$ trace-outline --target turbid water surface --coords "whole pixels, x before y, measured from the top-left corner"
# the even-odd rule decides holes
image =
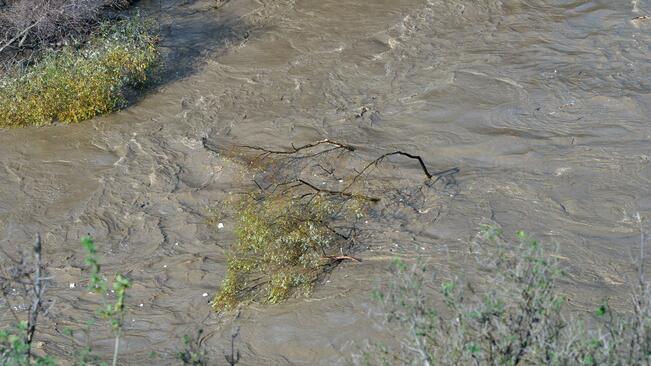
[[[232,0],[228,2],[154,0],[140,4],[144,12],[159,20],[166,66],[160,85],[122,112],[76,125],[0,131],[0,245],[10,256],[29,248],[36,231],[44,236],[46,260],[55,279],[48,294],[55,302],[42,335],[46,350],[66,357],[71,345],[53,341],[67,326],[76,327],[92,314],[98,300],[84,290],[80,237],[91,233],[99,244],[106,273],[124,272],[134,280],[122,360],[123,364],[170,364],[182,336],[204,327],[204,342],[219,364],[233,328],[240,326],[241,365],[274,364],[283,365],[346,364],[357,343],[380,332],[370,314],[370,290],[387,279],[392,256],[425,256],[443,277],[464,273],[466,244],[482,222],[494,221],[510,232],[523,229],[558,245],[571,278],[564,285],[576,310],[609,295],[617,298],[628,289],[632,253],[638,245],[638,226],[632,216],[651,214],[651,17],[651,2],[640,0],[470,0]],[[295,299],[279,306],[253,305],[236,314],[211,314],[209,302],[225,273],[226,252],[234,237],[232,219],[226,217],[220,230],[209,220],[231,194],[251,189],[247,171],[227,157],[233,145],[253,145],[280,148],[327,138],[358,146],[358,159],[370,159],[397,148],[423,156],[433,170],[460,167],[454,187],[419,197],[417,209],[395,202],[368,223],[371,234],[358,254],[364,262],[343,264],[307,299]],[[419,167],[407,160],[378,178],[394,190],[423,183]],[[108,351],[111,341],[105,333],[94,340],[97,348]],[[163,358],[149,359],[152,350]]]

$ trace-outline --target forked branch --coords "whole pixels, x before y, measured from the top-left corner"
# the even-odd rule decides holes
[[[380,198],[363,195],[353,193],[349,192],[332,190],[320,188],[308,182],[303,179],[297,179],[296,181],[308,187],[318,193],[325,193],[333,195],[337,195],[350,198],[358,198],[366,200],[372,202],[379,202]]]
[[[395,151],[393,152],[384,154],[367,165],[359,174],[363,174],[368,168],[374,165],[377,165],[381,162],[386,158],[391,156],[398,155],[404,156],[418,161],[423,172],[428,179],[432,179],[434,177],[438,177],[453,174],[459,172],[459,168],[453,168],[442,171],[432,173],[431,174],[424,161],[420,156],[401,151]]]
[[[297,147],[292,144],[292,150],[274,150],[266,149],[261,147],[245,145],[241,145],[241,147],[249,149],[261,151],[267,154],[281,154],[288,155],[297,153],[303,150],[308,149],[322,145],[326,144],[331,145],[349,151],[355,151],[355,148],[353,146],[341,143],[327,139],[325,139],[309,144],[308,144]]]

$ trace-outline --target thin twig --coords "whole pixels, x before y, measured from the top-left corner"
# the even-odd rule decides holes
[[[120,331],[117,332],[114,343],[114,349],[112,361],[112,366],[117,366],[117,362],[119,350]]]
[[[358,258],[346,255],[342,255],[334,256],[336,255],[332,255],[330,256],[326,256],[324,257],[334,261],[349,260],[356,262],[362,262],[362,260]]]
[[[16,323],[18,323],[21,321],[20,320],[17,314],[14,310],[13,306],[10,300],[6,294],[5,295],[4,290],[3,288],[2,294],[3,298],[5,301],[7,305],[7,307],[12,315]]]
[[[28,347],[27,352],[28,360],[31,353],[31,346],[36,328],[39,312],[40,314],[42,303],[42,299],[45,287],[43,284],[43,279],[41,275],[42,269],[42,260],[41,255],[42,249],[41,238],[39,234],[37,234],[33,250],[34,250],[35,268],[35,276],[33,282],[33,299],[29,310],[28,321],[28,326],[25,341]]]
[[[40,21],[44,19],[43,17],[38,20],[29,26],[24,29],[15,36],[0,47],[0,53],[9,46],[24,35],[25,35],[26,38],[28,32],[34,27],[40,23]],[[23,41],[24,43],[24,37],[22,41],[21,39],[21,44],[18,46],[22,46]]]
[[[310,183],[300,178],[296,180],[296,181],[310,188],[319,193],[325,193],[334,195],[338,195],[351,198],[360,198],[372,202],[379,202],[381,198],[367,196],[343,191],[339,191],[324,189],[317,187]]]
[[[353,146],[341,143],[327,139],[323,139],[314,143],[304,145],[296,147],[292,144],[292,150],[272,150],[256,146],[242,145],[239,146],[241,147],[254,150],[261,151],[268,154],[284,154],[288,155],[290,154],[294,154],[300,151],[318,146],[324,144],[330,144],[349,151],[355,151],[355,148]]]
[[[345,191],[347,190],[355,184],[358,178],[362,176],[370,167],[375,166],[382,162],[385,158],[396,155],[401,155],[418,161],[422,170],[426,177],[430,180],[434,177],[437,177],[437,181],[440,177],[455,174],[459,172],[459,168],[455,168],[447,169],[442,171],[431,173],[427,167],[422,157],[402,151],[393,151],[395,152],[386,153],[382,155],[373,161],[369,163],[354,177],[352,181],[344,190]]]
[[[639,271],[639,278],[641,282],[644,282],[644,248],[646,240],[645,239],[645,235],[644,230],[642,224],[642,219],[639,213],[639,211],[636,216],[636,221],[638,222],[640,234],[640,246]]]
[[[238,326],[235,331],[231,334],[231,346],[230,355],[226,354],[224,356],[230,366],[234,366],[240,361],[241,355],[238,349],[236,352],[235,348],[234,343],[235,345],[235,339],[238,337],[240,329]]]

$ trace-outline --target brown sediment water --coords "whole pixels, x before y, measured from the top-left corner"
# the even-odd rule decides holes
[[[184,334],[193,334],[200,326],[214,362],[221,364],[233,327],[240,327],[241,364],[345,365],[362,341],[381,332],[372,319],[370,289],[387,280],[392,256],[425,257],[442,277],[465,273],[466,244],[481,223],[492,219],[508,231],[525,230],[548,242],[557,242],[570,277],[565,285],[572,304],[580,309],[605,296],[616,296],[628,290],[631,256],[638,244],[638,227],[632,216],[651,214],[651,20],[633,18],[651,14],[651,4],[643,1],[441,0],[232,0],[217,8],[215,1],[151,1],[141,3],[142,11],[160,22],[166,68],[160,85],[124,111],[76,125],[0,130],[0,245],[9,255],[28,249],[36,231],[44,237],[46,261],[55,280],[47,295],[55,301],[41,336],[48,351],[68,358],[71,345],[55,340],[65,327],[79,327],[93,312],[98,300],[84,290],[80,237],[90,233],[97,241],[106,273],[123,272],[134,280],[121,358],[123,364],[170,364]],[[251,305],[237,314],[212,314],[209,302],[224,275],[227,249],[234,239],[232,220],[225,217],[223,230],[208,221],[231,195],[248,189],[250,173],[228,158],[227,150],[234,145],[286,147],[327,138],[359,146],[360,158],[371,159],[396,148],[424,156],[432,170],[460,167],[454,190],[421,195],[417,210],[395,202],[382,210],[391,219],[369,220],[371,235],[360,252],[363,263],[342,263],[308,299],[294,299],[279,305]],[[423,183],[419,168],[408,161],[379,178],[395,190]],[[93,342],[102,353],[113,347],[109,333],[100,333]],[[224,153],[205,148],[204,140],[224,149]],[[152,350],[163,356],[150,359]]]

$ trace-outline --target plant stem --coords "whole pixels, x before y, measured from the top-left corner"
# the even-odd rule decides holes
[[[113,357],[112,366],[116,366],[117,364],[117,360],[119,349],[119,343],[120,335],[119,331],[116,335],[115,340],[114,350]]]
[[[27,345],[27,357],[30,358],[31,354],[31,346],[36,328],[37,320],[41,310],[43,293],[44,289],[42,282],[42,271],[41,250],[42,252],[41,238],[39,234],[37,234],[33,250],[35,258],[35,271],[33,283],[33,293],[32,297],[33,297],[31,306],[29,310],[27,331],[25,337],[25,342]]]

